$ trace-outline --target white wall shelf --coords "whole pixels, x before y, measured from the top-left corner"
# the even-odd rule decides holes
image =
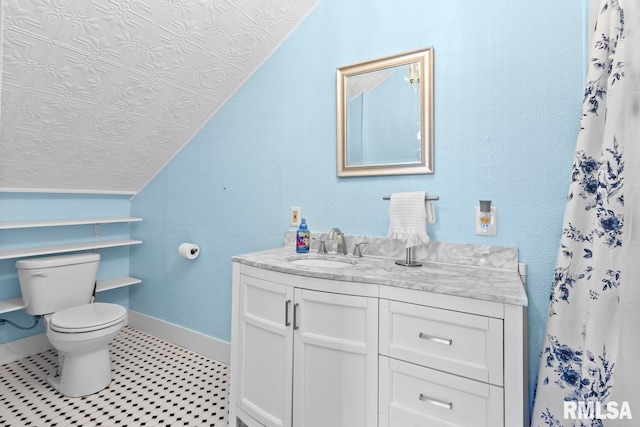
[[[25,307],[22,298],[18,297],[20,298],[16,298],[8,300],[0,301],[0,314],[19,310]]]
[[[129,286],[135,284],[141,283],[141,280],[136,278],[125,276],[111,279],[101,280],[97,280],[97,285],[96,292],[101,292],[122,287]]]
[[[28,248],[21,248],[5,250],[0,250],[0,260],[25,257],[59,253],[81,251],[86,250],[108,248],[113,247],[135,245],[143,242],[139,240],[125,239],[120,239],[118,240],[109,240],[67,244],[53,245]]]
[[[0,260],[12,259],[33,256],[72,252],[126,246],[141,244],[143,241],[131,239],[98,240],[98,229],[102,224],[140,222],[143,218],[129,217],[103,217],[101,218],[88,218],[53,220],[12,221],[6,222],[0,222],[0,230],[81,225],[94,225],[94,240],[85,242],[61,244],[0,250]],[[96,292],[100,292],[140,283],[140,279],[126,276],[97,281]],[[0,314],[19,310],[24,308],[22,297],[0,301]]]
[[[101,280],[97,281],[96,293],[140,283],[142,283],[140,279],[125,276],[116,278]],[[8,300],[0,301],[0,314],[16,311],[24,308],[25,306],[21,297]]]
[[[118,223],[129,222],[137,222],[142,221],[142,218],[130,217],[108,217],[104,218],[90,218],[74,219],[52,220],[20,221],[0,222],[0,230],[5,229],[31,228],[63,226],[97,224]]]

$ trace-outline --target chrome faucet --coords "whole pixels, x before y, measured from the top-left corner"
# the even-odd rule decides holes
[[[337,254],[347,255],[347,247],[344,235],[339,228],[332,228],[328,234],[328,239],[335,239],[337,243]]]

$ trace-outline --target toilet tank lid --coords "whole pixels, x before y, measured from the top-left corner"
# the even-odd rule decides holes
[[[55,267],[69,265],[79,264],[100,261],[100,254],[94,253],[82,253],[80,254],[67,255],[48,257],[32,258],[28,259],[18,260],[15,265],[17,269],[35,269]]]

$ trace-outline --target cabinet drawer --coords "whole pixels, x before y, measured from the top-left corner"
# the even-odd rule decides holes
[[[499,319],[387,300],[380,300],[380,353],[398,359],[496,385],[503,385],[503,321]]]
[[[435,427],[504,427],[503,414],[503,388],[464,378],[405,362],[380,356],[380,391],[379,406],[380,426],[399,427],[420,427],[424,426]]]

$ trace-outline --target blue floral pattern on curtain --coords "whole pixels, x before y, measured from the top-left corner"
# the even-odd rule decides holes
[[[555,272],[546,337],[541,358],[531,427],[590,427],[603,426],[603,420],[592,413],[576,419],[565,412],[565,401],[595,405],[607,402],[613,385],[618,344],[617,322],[618,290],[620,286],[624,201],[623,193],[624,173],[623,149],[624,124],[621,120],[623,103],[624,62],[620,51],[624,40],[624,14],[617,0],[603,1],[593,38],[590,62],[572,173],[566,208],[560,249]]]

